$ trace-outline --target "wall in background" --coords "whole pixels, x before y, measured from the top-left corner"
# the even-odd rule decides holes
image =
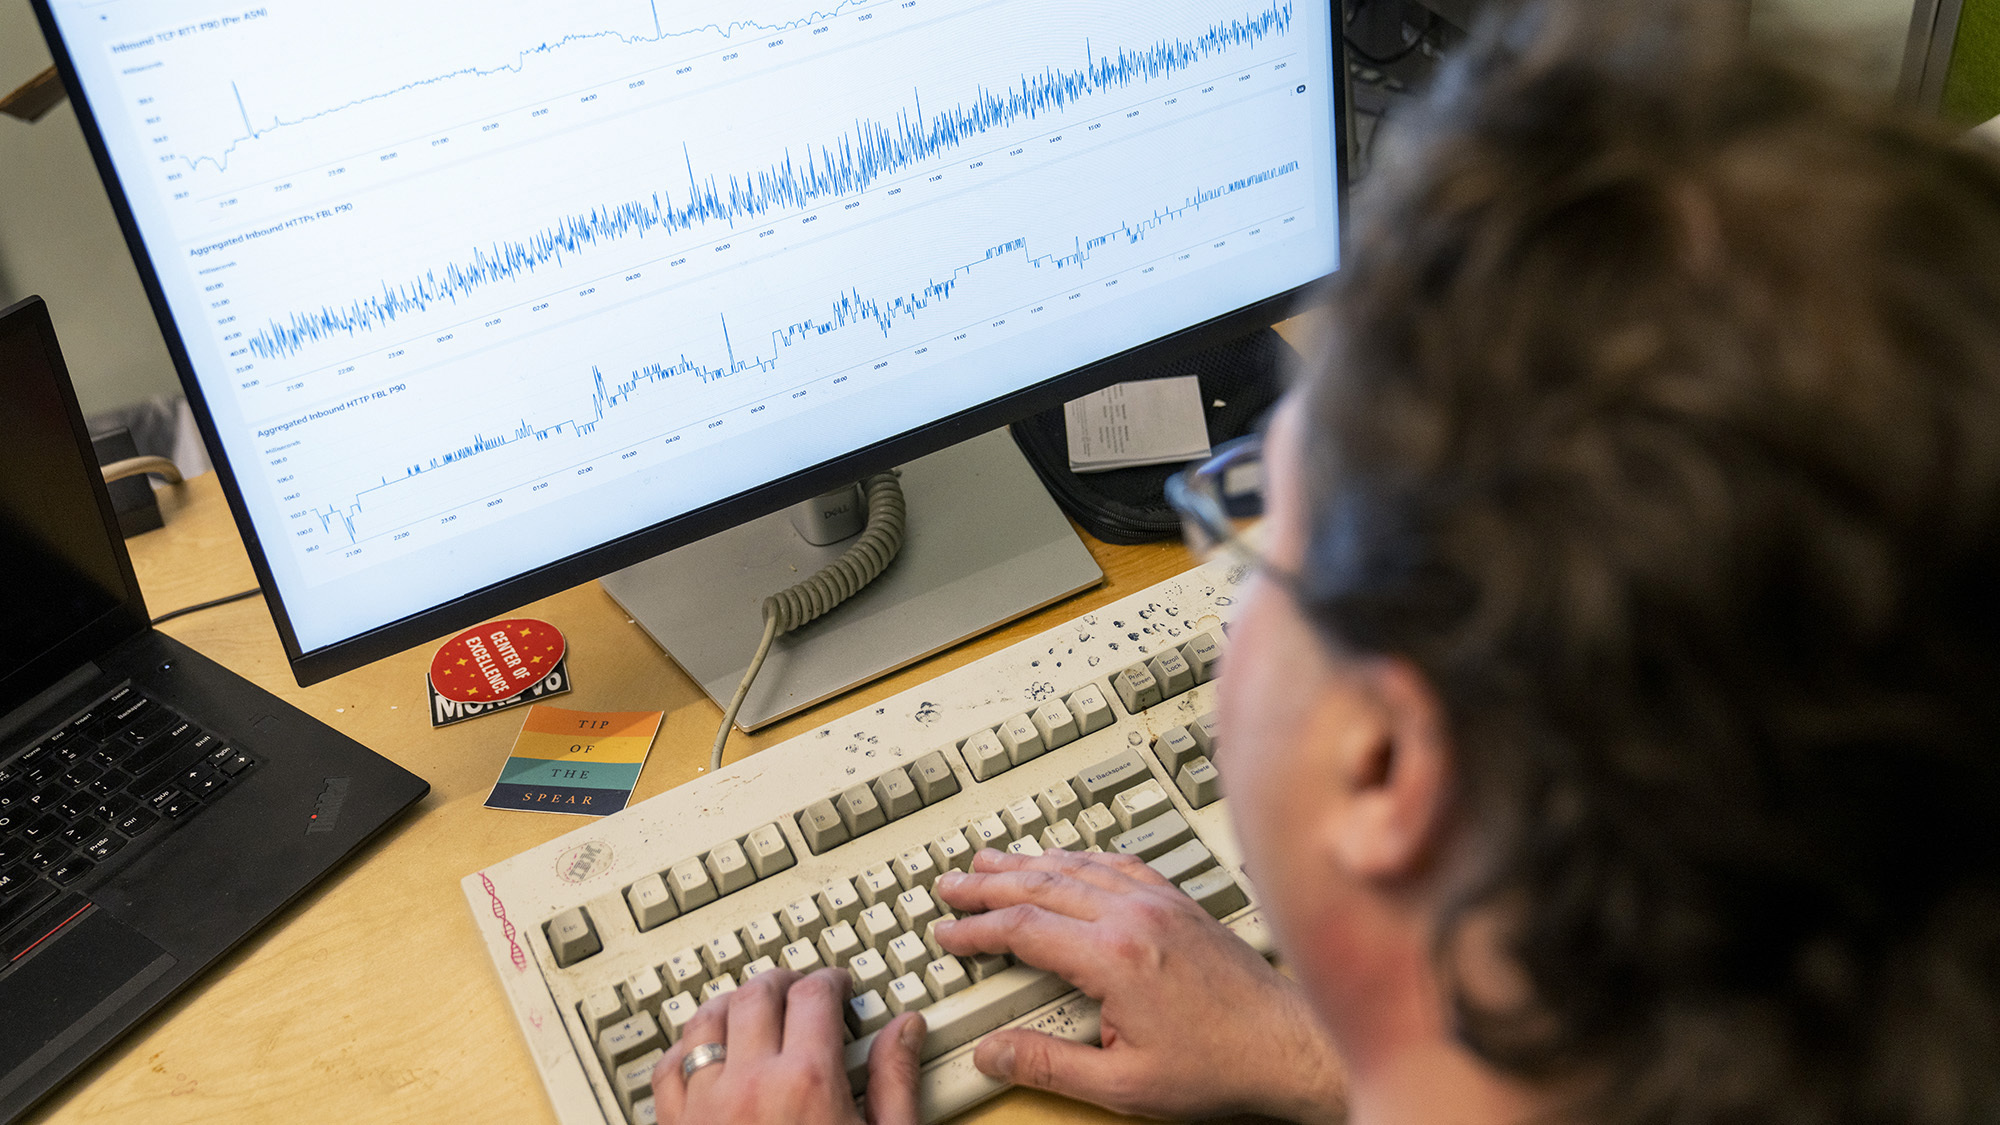
[[[0,306],[35,293],[47,301],[85,414],[96,414],[180,389],[170,358],[72,108],[66,102],[33,125],[0,115]],[[26,0],[0,0],[0,85],[9,90],[48,67],[50,57]]]
[[[1757,19],[1786,19],[1816,30],[1835,33],[1861,53],[1858,58],[1837,62],[1837,69],[1856,78],[1863,85],[1886,94],[1895,92],[1914,8],[1914,0],[1752,0],[1752,10]]]

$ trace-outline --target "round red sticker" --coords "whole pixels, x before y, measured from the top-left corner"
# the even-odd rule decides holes
[[[544,621],[533,619],[506,619],[470,628],[442,645],[432,660],[429,676],[434,689],[447,699],[461,703],[491,703],[514,697],[543,680],[564,656],[566,643],[560,631]]]

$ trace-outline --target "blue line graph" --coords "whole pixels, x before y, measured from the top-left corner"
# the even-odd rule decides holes
[[[581,438],[594,434],[610,413],[631,403],[640,392],[692,378],[705,385],[747,373],[774,371],[785,350],[815,338],[850,329],[874,326],[886,338],[896,324],[950,300],[973,274],[997,264],[1040,270],[1082,270],[1100,248],[1136,245],[1175,220],[1225,198],[1299,171],[1299,162],[1293,161],[1193,192],[1178,205],[1156,209],[1150,215],[1095,236],[1074,238],[1068,247],[1053,251],[1033,251],[1024,237],[991,246],[980,258],[891,297],[869,296],[852,287],[832,298],[825,313],[770,329],[767,347],[738,352],[726,315],[718,314],[721,355],[702,360],[684,349],[671,359],[643,365],[614,381],[595,365],[590,368],[590,401],[587,413],[555,422],[520,419],[508,430],[497,434],[477,434],[451,450],[404,466],[400,475],[382,475],[380,483],[358,493],[352,503],[314,509],[324,532],[340,531],[351,544],[358,536],[354,521],[365,509],[371,494],[488,453],[525,442],[546,442],[560,437]]]
[[[592,247],[658,232],[669,235],[713,223],[729,225],[856,195],[883,181],[998,130],[1063,112],[1088,95],[1171,78],[1208,59],[1288,34],[1292,20],[1292,0],[1274,0],[1258,14],[1214,24],[1191,39],[1161,40],[1143,49],[1097,54],[1086,40],[1083,65],[1024,74],[1007,87],[979,88],[970,100],[926,116],[920,93],[891,121],[857,119],[850,133],[795,154],[789,149],[763,169],[724,177],[700,174],[683,146],[688,179],[685,197],[678,202],[667,191],[566,217],[527,236],[471,249],[469,256],[396,285],[384,280],[379,293],[270,320],[246,342],[259,359],[287,358],[323,341],[350,339],[408,316],[552,265],[558,267]]]
[[[337,105],[285,119],[273,114],[268,125],[254,125],[238,84],[232,80],[231,88],[246,131],[215,155],[178,156],[190,171],[208,163],[219,172],[227,171],[229,159],[240,146],[286,128],[308,124],[351,109],[459,79],[522,73],[532,61],[553,55],[571,46],[598,41],[612,41],[628,46],[646,46],[701,34],[715,34],[727,40],[746,32],[762,35],[782,33],[829,20],[849,9],[867,4],[870,0],[840,0],[829,9],[813,11],[795,19],[771,24],[743,21],[707,24],[671,31],[662,30],[656,0],[649,0],[649,13],[655,30],[652,36],[637,36],[614,30],[573,33],[518,50],[515,61],[485,67],[467,66],[411,81]]]

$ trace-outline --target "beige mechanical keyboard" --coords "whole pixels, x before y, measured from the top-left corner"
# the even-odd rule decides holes
[[[1056,976],[1001,957],[954,958],[937,947],[931,926],[945,911],[930,889],[941,871],[967,868],[976,849],[1094,848],[1139,854],[1260,951],[1270,951],[1216,787],[1213,677],[1243,572],[1203,566],[464,878],[464,892],[560,1120],[569,1125],[651,1122],[650,1068],[699,1004],[769,969],[844,966],[854,980],[845,1060],[859,1093],[871,1035],[897,1012],[921,1007],[929,1025],[920,1090],[925,1121],[942,1120],[1002,1090],[970,1062],[976,1039],[999,1026],[1029,1026],[1078,1040],[1097,1040],[1097,1005]]]

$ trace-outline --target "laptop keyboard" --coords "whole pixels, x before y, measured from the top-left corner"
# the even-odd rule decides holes
[[[51,928],[38,924],[82,901],[71,894],[89,883],[90,873],[142,849],[222,796],[256,759],[126,683],[56,729],[33,740],[26,750],[0,763],[0,964],[17,957]]]

